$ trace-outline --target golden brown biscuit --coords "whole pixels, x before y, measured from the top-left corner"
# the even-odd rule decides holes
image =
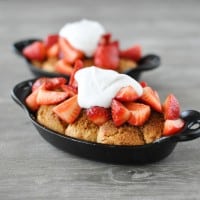
[[[64,134],[65,130],[67,126],[67,124],[63,122],[63,121],[59,119],[53,111],[53,109],[54,105],[41,105],[37,112],[37,121],[41,124],[48,128],[53,130],[62,134]]]
[[[164,124],[164,118],[162,114],[156,112],[152,112],[150,117],[148,121],[142,126],[134,126],[127,124],[125,124],[119,127],[115,126],[112,120],[110,120],[104,124],[100,126],[96,125],[87,118],[85,111],[83,111],[75,123],[68,125],[58,118],[52,110],[53,110],[54,105],[45,105],[40,107],[37,113],[37,121],[41,124],[53,130],[66,135],[76,138],[88,141],[114,145],[142,145],[150,143],[157,139],[159,139],[162,135]]]
[[[97,134],[97,132],[99,128],[100,127],[96,125],[88,119],[85,112],[82,112],[79,118],[73,124],[69,124],[65,131],[65,135],[67,135],[75,138],[82,139],[88,141],[96,142]]]
[[[97,142],[105,144],[118,145],[142,145],[144,144],[144,140],[142,134],[139,129],[139,128],[126,124],[119,127],[116,127],[112,121],[111,120],[100,126],[97,136]]]
[[[160,138],[163,132],[164,124],[164,118],[162,114],[161,113],[153,112],[152,112],[150,117],[148,121],[142,126],[141,125],[140,129],[143,134],[144,138],[146,144],[153,142],[155,140]]]
[[[55,65],[58,60],[57,58],[50,58],[46,60],[42,62],[41,62],[34,60],[32,62],[33,65],[46,71],[52,72],[56,72]],[[120,58],[119,65],[118,69],[116,70],[121,73],[122,73],[128,70],[133,69],[137,67],[137,63],[130,59],[126,59]],[[83,63],[84,67],[93,66],[94,64],[94,59],[90,58],[85,58],[83,61]]]

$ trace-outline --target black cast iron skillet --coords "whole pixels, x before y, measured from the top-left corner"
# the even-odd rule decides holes
[[[125,146],[109,145],[90,142],[85,141],[62,135],[43,126],[39,124],[36,120],[35,116],[26,106],[24,102],[27,95],[31,92],[31,88],[33,83],[36,79],[32,79],[17,84],[13,89],[11,95],[17,104],[25,110],[29,117],[31,121],[43,138],[47,140],[48,142],[61,149],[79,156],[94,160],[107,162],[118,163],[133,163],[137,164],[153,162],[158,161],[168,156],[174,149],[178,142],[187,141],[200,137],[200,112],[193,110],[188,110],[181,113],[181,117],[185,122],[185,126],[181,132],[173,136],[167,137],[163,137],[153,143],[140,146]]]
[[[141,58],[137,64],[138,64],[137,68],[128,70],[124,72],[126,74],[132,77],[137,80],[139,80],[141,73],[148,70],[152,70],[160,66],[160,57],[156,55],[152,54],[150,54]],[[16,52],[23,57],[27,62],[29,68],[32,73],[37,77],[46,76],[50,77],[61,76],[68,78],[70,78],[66,75],[60,74],[58,73],[50,72],[40,69],[37,67],[33,66],[31,62],[23,56],[22,52],[25,47],[32,43],[36,41],[41,41],[41,39],[28,39],[20,41],[14,43],[13,46]]]

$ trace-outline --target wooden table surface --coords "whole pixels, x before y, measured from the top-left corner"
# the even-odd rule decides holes
[[[189,200],[200,199],[200,139],[178,144],[173,153],[165,159],[159,162],[146,165],[122,165],[108,164],[84,159],[59,150],[42,139],[27,117],[26,113],[14,103],[10,96],[11,90],[15,84],[33,77],[23,59],[17,56],[12,49],[12,44],[19,40],[32,37],[44,37],[50,33],[58,32],[65,23],[85,18],[96,20],[102,23],[108,31],[113,33],[113,37],[121,41],[121,46],[125,48],[133,44],[138,43],[142,45],[144,54],[151,53],[159,54],[162,59],[162,64],[158,69],[144,73],[141,78],[149,83],[153,87],[158,90],[162,101],[170,93],[174,93],[180,101],[182,110],[191,109],[200,110],[200,15],[200,1],[194,0],[187,1],[183,0],[168,1],[152,0],[140,1],[132,0],[100,1],[95,0],[75,1],[64,0],[52,1],[40,0],[30,1],[22,0],[16,1],[0,0],[0,65],[1,69],[0,100],[0,195],[0,200],[16,199],[25,200],[40,199],[86,199],[124,199],[151,200],[185,199]]]

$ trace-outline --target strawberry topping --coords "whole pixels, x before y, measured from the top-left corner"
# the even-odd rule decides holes
[[[118,126],[122,125],[123,124],[129,120],[130,116],[130,111],[121,103],[117,100],[113,99],[111,105],[112,118],[115,125]]]
[[[117,93],[115,98],[120,101],[124,101],[128,102],[130,101],[134,101],[139,98],[139,96],[135,89],[133,87],[129,86],[125,87],[124,87],[120,89],[118,93]]]
[[[125,105],[129,111],[130,111],[131,115],[128,121],[131,125],[138,126],[142,125],[149,119],[151,111],[150,106],[144,104],[132,102],[128,103],[125,104]]]
[[[74,96],[68,99],[54,107],[53,112],[60,118],[64,121],[68,123],[69,124],[73,123],[74,122],[75,122],[79,115],[81,111],[81,109],[79,105],[78,104],[77,99],[77,95]]]
[[[141,98],[140,99],[141,101],[145,103],[158,112],[162,112],[162,108],[160,100],[157,92],[155,92],[152,88],[148,86],[149,87],[144,87],[143,90],[143,94]]]
[[[181,131],[184,126],[184,121],[182,119],[178,118],[179,119],[171,120],[167,120],[164,122],[164,126],[163,135],[166,136],[172,135],[179,132],[180,131]]]
[[[37,41],[35,42],[34,42],[23,49],[23,52],[22,52],[24,56],[30,60],[32,60],[43,61],[46,57],[46,48],[43,42]]]
[[[86,110],[87,117],[93,122],[98,125],[102,125],[103,124],[107,121],[109,120],[110,116],[110,111],[107,109],[103,107],[95,106],[93,107],[92,107]]]
[[[172,94],[168,95],[163,105],[164,116],[166,120],[169,119],[169,120],[173,120],[179,118],[180,114],[180,106],[178,101],[176,97]]]

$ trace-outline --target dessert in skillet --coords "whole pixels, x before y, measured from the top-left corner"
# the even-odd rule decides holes
[[[40,78],[36,80],[32,86],[32,92],[26,98],[26,104],[36,115],[37,121],[44,126],[57,132],[72,137],[88,141],[106,144],[117,145],[142,145],[150,143],[163,136],[171,135],[179,132],[184,127],[184,122],[180,117],[180,109],[179,102],[173,94],[168,95],[164,103],[161,104],[158,93],[144,82],[140,83],[125,74],[119,74],[117,71],[101,69],[94,66],[87,68],[83,68],[83,64],[80,60],[75,63],[74,70],[68,84],[65,78]]]
[[[120,47],[119,41],[116,40],[114,41],[111,40],[111,34],[106,32],[103,26],[96,21],[86,20],[82,20],[80,21],[66,24],[59,32],[58,34],[51,34],[46,37],[43,41],[36,41],[29,45],[24,48],[22,53],[33,65],[43,70],[51,72],[55,72],[63,74],[70,76],[73,70],[74,63],[77,59],[81,59],[85,66],[90,66],[94,65],[102,68],[111,69],[115,70],[119,72],[123,72],[137,67],[137,63],[140,59],[142,55],[140,45],[135,45],[125,50],[121,50]]]

